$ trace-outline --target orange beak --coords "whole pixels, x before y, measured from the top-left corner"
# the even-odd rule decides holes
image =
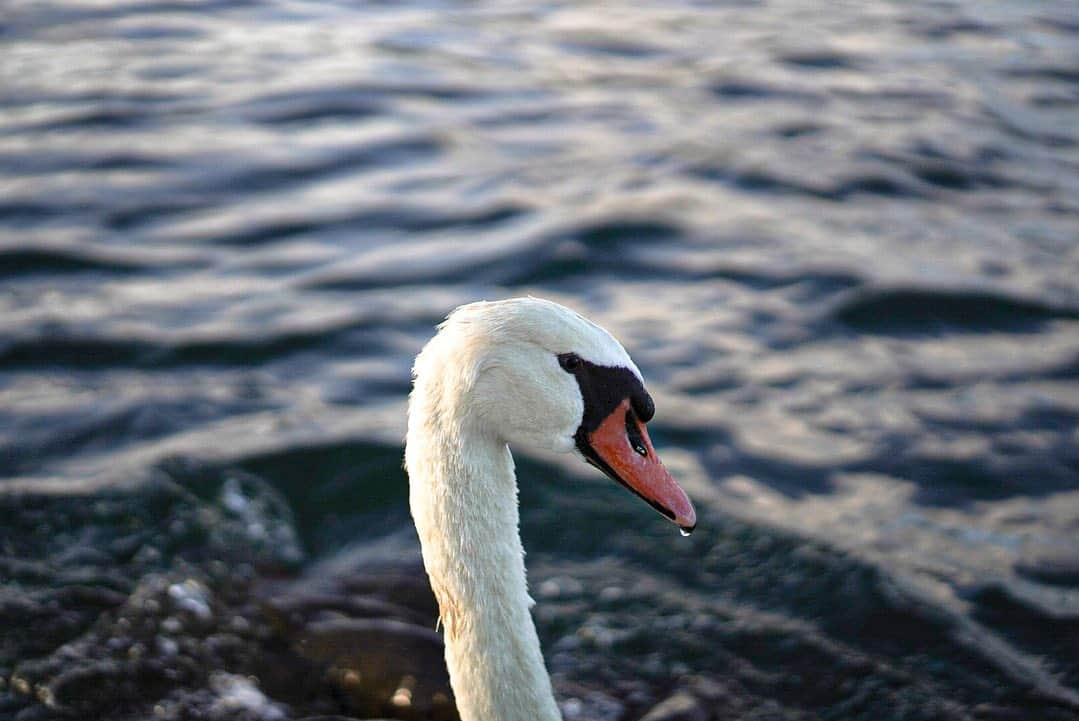
[[[645,426],[631,409],[630,401],[626,398],[613,410],[587,438],[589,453],[585,453],[587,461],[636,494],[677,525],[687,534],[695,528],[696,522],[695,510],[688,496],[668,472],[653,448]]]

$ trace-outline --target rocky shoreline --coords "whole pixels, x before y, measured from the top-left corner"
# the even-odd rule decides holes
[[[21,721],[74,718],[88,721],[218,719],[246,721],[288,721],[294,719],[399,719],[403,721],[452,721],[457,719],[436,630],[437,608],[419,561],[365,564],[329,572],[300,572],[301,553],[283,499],[258,478],[234,471],[213,482],[180,485],[164,471],[140,484],[90,495],[0,494],[5,524],[0,534],[0,563],[5,581],[0,588],[0,717]],[[698,698],[680,691],[645,714],[648,721],[711,718]],[[588,718],[595,689],[580,688],[582,698],[566,701],[567,719]],[[603,696],[618,718],[641,703]]]

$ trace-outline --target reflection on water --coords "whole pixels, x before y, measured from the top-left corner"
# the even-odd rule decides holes
[[[382,638],[361,616],[425,623],[429,599],[402,574],[391,593],[367,580],[414,554],[400,454],[410,360],[448,309],[471,300],[532,293],[573,305],[620,336],[644,372],[659,406],[652,436],[703,512],[699,532],[683,540],[639,503],[569,459],[521,459],[523,526],[541,635],[567,719],[632,719],[671,692],[690,694],[716,718],[1079,718],[1079,283],[1079,12],[1071,2],[812,3],[376,4],[209,0],[189,3],[13,0],[0,19],[0,498],[0,618],[0,717],[167,718],[244,713],[259,719],[337,713],[408,716],[439,691],[415,686],[415,708],[379,707],[344,669],[360,639]]]

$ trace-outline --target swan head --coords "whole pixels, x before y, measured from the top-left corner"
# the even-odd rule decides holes
[[[462,427],[512,445],[522,445],[578,455],[648,503],[687,533],[696,526],[695,510],[688,497],[666,469],[652,445],[645,425],[655,414],[654,402],[645,388],[640,371],[619,342],[605,330],[563,305],[532,297],[468,304],[453,311],[418,357],[414,369],[415,387],[410,404],[410,435],[417,402],[429,403],[423,414],[445,420],[450,416]]]

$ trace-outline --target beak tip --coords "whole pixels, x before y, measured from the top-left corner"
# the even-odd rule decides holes
[[[681,512],[676,514],[674,521],[684,536],[690,535],[695,529],[697,525],[696,513],[691,503],[687,499],[686,507]]]

